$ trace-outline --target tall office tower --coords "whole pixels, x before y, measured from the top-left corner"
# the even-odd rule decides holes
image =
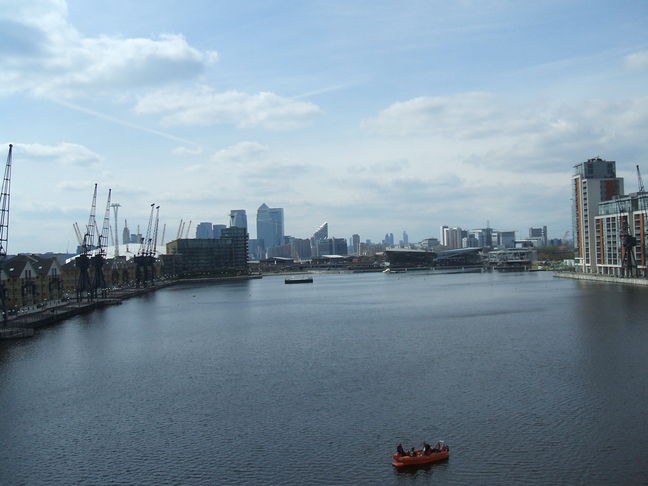
[[[213,227],[213,237],[217,239],[221,237],[222,234],[222,230],[226,228],[226,225],[220,224],[214,224]]]
[[[498,246],[505,248],[515,248],[515,240],[516,238],[515,231],[497,231],[493,236],[494,242],[496,242]]]
[[[599,202],[610,200],[615,196],[623,194],[623,178],[616,177],[616,161],[607,161],[597,157],[575,165],[575,172],[572,178],[572,215],[576,268],[580,271],[586,273],[596,273],[596,237],[595,218],[598,214],[598,206]]]
[[[408,235],[406,231],[403,231],[402,242],[403,240],[403,245],[407,246],[409,244],[409,240]]]
[[[328,237],[328,224],[329,223],[325,222],[314,232],[313,237],[313,239],[317,241],[317,240],[321,240],[329,238]]]
[[[320,248],[319,242],[328,239],[328,223],[324,221],[320,226],[314,233],[310,240],[311,242],[311,253],[312,257],[320,256],[323,254],[327,254],[327,252],[323,253],[320,253],[321,246]]]
[[[131,242],[130,239],[130,231],[127,224],[127,220],[125,220],[125,223],[122,236],[122,242],[123,244],[127,244]]]
[[[213,226],[211,222],[200,222],[196,227],[196,239],[209,239],[213,238]]]
[[[345,256],[348,255],[348,250],[347,243],[345,238],[331,238],[332,254]]]
[[[548,227],[544,226],[540,228],[535,228],[533,227],[529,228],[529,238],[539,238],[541,241],[541,245],[546,247],[547,243],[547,228]]]
[[[247,221],[246,210],[242,209],[234,209],[236,210],[231,210],[230,215],[230,227],[238,227],[247,228]]]
[[[257,215],[257,239],[262,241],[266,251],[270,248],[282,245],[284,237],[284,219],[283,208],[270,208],[264,203],[258,208]]]
[[[493,247],[492,228],[484,228],[480,229],[477,229],[469,231],[469,234],[474,237],[477,241],[477,246],[484,248],[484,247],[491,248]]]
[[[360,236],[357,234],[353,234],[351,239],[352,241],[352,251],[354,255],[359,256],[360,254]]]

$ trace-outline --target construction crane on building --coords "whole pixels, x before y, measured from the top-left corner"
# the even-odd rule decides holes
[[[13,145],[9,143],[9,147],[0,197],[0,272],[4,271],[4,266],[7,254],[9,219],[10,197],[11,166],[12,164],[12,151]],[[6,289],[4,284],[4,280],[0,279],[0,305],[3,316],[3,326],[7,326],[8,315]]]
[[[644,185],[641,174],[639,165],[637,163],[636,167],[638,182],[638,192],[641,193],[645,192]]]

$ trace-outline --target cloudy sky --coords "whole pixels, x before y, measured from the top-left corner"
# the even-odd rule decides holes
[[[263,203],[284,208],[286,234],[306,238],[325,220],[333,236],[380,240],[390,231],[398,239],[405,229],[413,240],[439,236],[439,225],[514,230],[524,237],[530,226],[547,225],[551,237],[561,237],[571,226],[569,181],[575,164],[597,155],[615,161],[629,191],[636,190],[636,163],[648,174],[648,2],[638,1],[364,1],[314,1],[110,0],[0,0],[0,136],[3,163],[10,143],[14,144],[9,252],[73,251],[76,244],[72,223],[87,223],[94,182],[99,184],[97,219],[103,220],[108,187],[132,230],[146,226],[151,202],[160,205],[160,225],[167,223],[166,241],[176,236],[180,219],[226,223],[230,209],[247,209],[253,238],[256,209]]]

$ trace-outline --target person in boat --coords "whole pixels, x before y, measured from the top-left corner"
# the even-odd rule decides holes
[[[410,455],[411,457],[415,457],[417,456],[416,451],[414,447],[412,447],[410,451]]]
[[[407,455],[407,454],[403,448],[402,444],[399,443],[397,447],[397,452],[400,456],[404,456]]]
[[[440,442],[437,442],[434,447],[434,448],[431,449],[431,453],[436,453],[441,452],[441,446]]]
[[[423,455],[427,455],[431,454],[431,445],[426,442],[424,442],[423,449]]]

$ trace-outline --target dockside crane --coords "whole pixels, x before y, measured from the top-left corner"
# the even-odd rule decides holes
[[[104,214],[102,229],[100,233],[98,233],[98,241],[97,250],[91,260],[91,264],[94,270],[93,296],[97,298],[97,293],[101,292],[102,297],[106,297],[107,291],[103,267],[106,261],[106,249],[108,245],[109,222],[110,216],[111,190],[109,188],[107,202]]]
[[[118,203],[113,203],[109,206],[112,207],[114,211],[115,226],[114,235],[114,244],[115,250],[114,255],[116,260],[119,256],[119,242],[118,219],[118,209],[122,206]]]
[[[166,222],[163,226],[162,234],[161,237],[160,241],[160,245],[164,245],[165,238],[166,226]]]
[[[140,285],[146,286],[149,279],[148,275],[151,234],[155,204],[152,203],[146,235],[140,242],[140,247],[138,252],[134,259],[136,266],[136,285],[139,289]]]
[[[83,244],[83,237],[78,224],[76,221],[74,224],[73,222],[73,226],[77,240],[79,249]]]
[[[621,272],[623,277],[632,277],[635,272],[634,248],[636,245],[636,238],[630,233],[628,221],[630,211],[625,209],[617,195],[617,200],[616,204],[619,217],[620,241]]]
[[[97,185],[95,182],[93,196],[89,218],[83,238],[80,247],[81,251],[79,256],[75,260],[75,264],[79,272],[76,291],[77,301],[81,301],[85,298],[91,301],[94,296],[89,276],[90,258],[89,253],[94,247],[94,239],[96,228],[95,214],[96,208]]]
[[[638,206],[641,216],[637,245],[638,249],[637,260],[637,264],[640,264],[644,266],[644,277],[648,278],[648,260],[647,256],[648,250],[648,240],[647,236],[648,228],[648,196],[646,193],[644,183],[641,174],[639,164],[636,165],[638,188],[638,195],[637,193]],[[637,273],[639,272],[639,268],[637,266]]]
[[[159,206],[156,206],[156,213],[155,220],[153,228],[153,232],[149,249],[147,262],[149,269],[149,273],[152,285],[155,278],[155,263],[157,252],[157,240],[158,236],[159,216]]]
[[[9,143],[9,148],[2,185],[0,196],[0,272],[4,271],[4,267],[7,254],[9,219],[10,197],[11,165],[12,165],[12,151],[13,145]],[[3,320],[3,326],[7,326],[8,315],[6,289],[4,285],[4,281],[0,277],[0,304]]]

